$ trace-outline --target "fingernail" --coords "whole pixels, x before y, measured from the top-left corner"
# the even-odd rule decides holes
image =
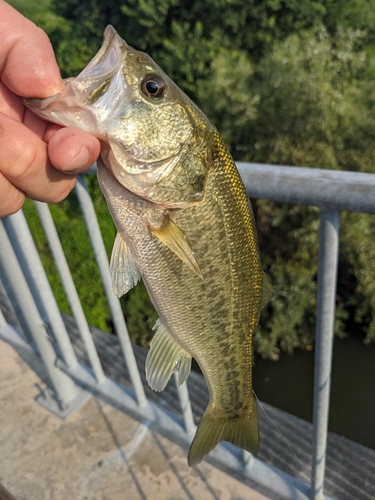
[[[86,147],[82,147],[82,148],[78,154],[66,168],[69,172],[74,173],[80,171],[87,163],[90,157],[90,153],[88,149]]]

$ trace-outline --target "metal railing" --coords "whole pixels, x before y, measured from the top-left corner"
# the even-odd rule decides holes
[[[364,173],[269,165],[237,163],[240,173],[250,197],[299,204],[319,206],[320,210],[319,254],[315,352],[314,373],[313,432],[313,442],[310,499],[321,500],[323,496],[323,490],[326,456],[331,378],[335,307],[339,240],[339,214],[342,210],[375,214],[375,175]]]
[[[52,217],[46,204],[36,202],[39,215],[91,365],[91,372],[79,363],[60,314],[26,221],[21,211],[0,221],[0,279],[11,302],[23,331],[24,341],[35,346],[46,367],[54,397],[40,398],[39,402],[58,415],[64,418],[79,407],[91,394],[81,386],[93,390],[123,410],[133,412],[150,421],[168,428],[169,432],[181,436],[182,430],[178,420],[173,420],[160,408],[147,400],[119,301],[112,291],[108,261],[92,201],[86,186],[84,175],[79,175],[76,191],[100,272],[116,332],[119,338],[134,392],[130,392],[105,376],[70,273]],[[346,210],[375,214],[375,175],[370,174],[257,164],[238,163],[238,167],[250,197],[299,204],[314,205],[320,208],[319,264],[318,271],[318,300],[316,328],[312,472],[311,489],[295,480],[288,485],[286,497],[319,499],[325,498],[323,492],[329,405],[339,232],[339,211]],[[233,461],[234,466],[256,481],[272,482],[282,492],[281,483],[287,479],[285,474],[265,469],[259,460],[244,454],[243,462]],[[195,428],[187,386],[183,384],[178,390],[185,431],[189,441]],[[6,325],[0,309],[0,332]]]

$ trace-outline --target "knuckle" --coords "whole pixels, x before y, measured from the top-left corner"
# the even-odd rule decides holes
[[[46,153],[43,154],[43,148],[30,144],[25,144],[20,141],[14,141],[11,149],[9,171],[9,176],[16,181],[23,181],[35,177],[38,173],[46,165]]]

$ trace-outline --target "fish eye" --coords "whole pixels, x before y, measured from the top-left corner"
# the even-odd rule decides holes
[[[149,74],[142,80],[141,85],[141,89],[144,94],[149,97],[154,98],[158,98],[162,97],[165,93],[167,89],[166,83],[164,81],[159,75]]]

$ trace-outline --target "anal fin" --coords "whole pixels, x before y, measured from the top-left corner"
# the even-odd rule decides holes
[[[112,287],[115,294],[120,297],[128,292],[141,279],[141,275],[127,244],[118,232],[117,232],[112,252],[110,263],[110,268],[112,279]]]
[[[173,373],[178,371],[178,384],[180,385],[186,381],[191,369],[191,356],[176,343],[159,319],[153,328],[157,330],[151,342],[146,361],[146,376],[149,386],[155,391],[163,391]]]

